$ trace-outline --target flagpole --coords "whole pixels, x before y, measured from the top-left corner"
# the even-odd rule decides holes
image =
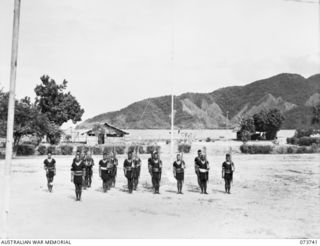
[[[171,150],[170,157],[171,163],[173,163],[174,157],[174,8],[175,8],[174,4],[174,0],[172,0],[172,31],[171,35],[172,39],[171,50],[171,82],[172,80],[171,87],[172,87],[171,90]]]
[[[12,37],[11,58],[10,83],[7,124],[6,147],[6,156],[5,163],[3,171],[4,181],[4,186],[3,199],[1,199],[3,202],[2,207],[3,225],[1,238],[8,238],[9,226],[9,219],[10,197],[10,186],[11,168],[13,148],[13,140],[14,118],[15,98],[16,76],[17,67],[18,47],[19,30],[20,14],[20,10],[21,0],[15,0],[14,3],[13,31]]]

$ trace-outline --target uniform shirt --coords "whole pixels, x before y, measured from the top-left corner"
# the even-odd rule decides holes
[[[108,162],[109,164],[108,160],[103,161],[105,160],[100,160],[99,162],[99,166],[101,170],[102,171],[106,171],[108,167]]]
[[[206,161],[202,161],[200,158],[199,161],[197,164],[197,166],[198,166],[200,173],[202,169],[204,171],[205,170],[209,170],[209,162],[205,160]]]
[[[80,161],[76,162],[78,161],[73,161],[71,168],[71,171],[73,171],[75,176],[82,176],[84,175],[86,166],[85,165],[83,161],[81,159]]]
[[[93,165],[94,167],[94,162],[93,158],[87,157],[85,160],[86,168],[88,169],[92,169]]]
[[[55,169],[55,163],[56,163],[55,159],[51,158],[49,161],[49,159],[45,159],[44,162],[44,166],[45,170],[50,171],[55,171],[56,167]]]
[[[232,173],[234,170],[234,164],[233,162],[229,162],[229,164],[225,161],[224,163],[223,161],[222,168],[225,173]]]
[[[129,160],[130,159],[126,159],[124,162],[124,169],[128,170],[132,170],[130,169],[134,168],[134,163],[133,159]]]
[[[197,172],[199,169],[199,165],[201,161],[199,157],[197,156],[194,161],[195,165],[195,171]]]
[[[137,159],[134,158],[133,160],[134,168],[137,168],[141,166],[141,162],[140,158],[135,158]]]
[[[112,158],[114,159],[110,159],[109,161],[111,165],[115,168],[118,166],[118,159],[116,158]]]
[[[182,162],[181,160],[179,164],[176,160],[173,164],[173,167],[176,173],[180,173],[184,172],[185,164],[185,163],[182,159]]]
[[[148,163],[149,171],[152,172],[161,172],[162,168],[162,161],[158,159],[157,161],[152,158],[150,158],[148,159]]]
[[[114,170],[115,171],[116,170],[118,165],[118,161],[117,158],[113,158],[113,159],[108,160],[107,168],[110,169]]]

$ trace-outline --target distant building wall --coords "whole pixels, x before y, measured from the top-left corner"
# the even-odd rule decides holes
[[[98,144],[98,137],[94,136],[87,136],[87,145],[93,146]]]

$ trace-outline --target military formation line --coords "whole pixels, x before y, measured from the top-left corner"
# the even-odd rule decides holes
[[[73,182],[75,186],[76,202],[81,200],[82,189],[91,188],[94,160],[89,152],[82,157],[80,152],[77,152],[75,157],[72,162],[71,169],[71,182]],[[118,160],[113,153],[110,154],[104,153],[102,158],[99,162],[99,175],[102,180],[102,186],[103,192],[106,192],[115,186],[117,174]],[[128,183],[128,192],[131,193],[136,190],[138,186],[141,168],[141,160],[135,152],[128,152],[127,157],[124,161],[123,165],[124,175],[127,179]],[[194,161],[195,174],[202,194],[207,194],[207,185],[210,167],[205,154],[200,150],[198,150],[197,155]],[[154,194],[160,194],[160,184],[162,172],[162,162],[159,156],[158,152],[154,151],[148,161],[148,170],[151,176],[153,190]],[[184,179],[184,174],[186,166],[181,154],[177,154],[176,159],[173,164],[173,174],[177,182],[177,194],[183,194],[182,191]],[[235,170],[235,166],[231,159],[230,154],[226,154],[226,159],[222,164],[222,177],[225,181],[225,193],[230,194],[231,185],[233,178],[233,174]],[[53,185],[53,180],[56,173],[56,162],[50,151],[44,161],[44,168],[46,172],[48,190],[52,193]]]

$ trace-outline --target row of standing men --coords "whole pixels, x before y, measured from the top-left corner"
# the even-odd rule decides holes
[[[76,201],[81,201],[82,189],[91,188],[94,161],[90,153],[81,157],[81,152],[77,152],[75,157],[72,162],[71,169],[71,182],[73,182],[75,186]],[[106,192],[115,186],[117,173],[118,160],[112,152],[110,155],[104,153],[102,158],[99,162],[99,175],[102,180],[102,188],[104,192]],[[141,168],[141,159],[133,152],[128,152],[128,156],[124,161],[123,166],[124,174],[128,182],[128,192],[131,193],[136,190],[138,186]],[[200,189],[202,194],[207,194],[207,184],[209,177],[209,173],[210,167],[205,154],[200,150],[196,153],[198,154],[194,161],[195,171]],[[162,161],[160,160],[158,152],[154,151],[148,161],[148,170],[150,174],[154,193],[156,194],[160,194],[160,184],[162,172]],[[176,159],[173,164],[173,174],[177,182],[177,194],[183,194],[182,190],[184,179],[184,171],[186,166],[181,154],[177,154]],[[230,194],[231,185],[235,168],[234,163],[232,162],[230,154],[226,154],[226,159],[222,164],[222,177],[225,181],[225,192]],[[44,168],[46,172],[47,182],[49,192],[52,192],[54,175],[56,175],[56,162],[49,151],[47,158],[44,161]]]

